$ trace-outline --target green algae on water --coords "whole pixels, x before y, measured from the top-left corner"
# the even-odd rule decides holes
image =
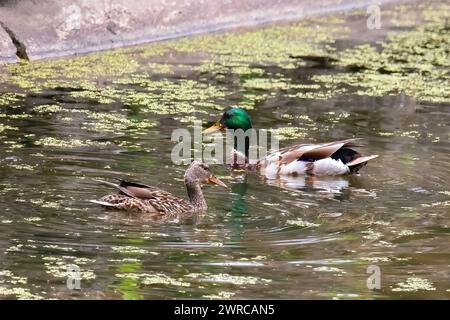
[[[107,113],[103,112],[89,112],[86,117],[95,121],[85,122],[83,128],[91,130],[102,132],[112,132],[131,131],[135,133],[144,133],[146,128],[147,129],[154,126],[156,122],[146,119],[131,119],[125,115],[115,112],[111,112]]]
[[[103,147],[110,145],[110,142],[101,142],[88,140],[72,139],[67,139],[51,137],[45,137],[35,141],[35,144],[46,147],[63,148],[71,148],[88,147],[92,146]]]
[[[63,278],[67,279],[70,273],[67,269],[69,265],[74,264],[80,266],[80,278],[83,280],[91,280],[96,278],[96,274],[85,266],[96,261],[95,260],[86,258],[71,256],[43,256],[42,259],[44,261],[44,265],[46,269],[46,273],[51,275],[56,278]],[[48,247],[46,248],[60,249],[57,245],[56,247]],[[65,251],[70,251],[69,249]]]
[[[33,107],[33,111],[38,112],[36,113],[46,114],[60,112],[62,109],[62,107],[58,105],[44,104],[46,105],[41,105]]]
[[[32,63],[24,62],[8,66],[8,69],[11,74],[10,78],[12,82],[22,88],[36,92],[45,89],[45,81],[62,78],[66,80],[66,84],[71,83],[77,87],[77,83],[83,79],[92,79],[98,77],[106,78],[111,77],[117,77],[135,72],[140,65],[128,54],[124,48],[110,51],[88,54],[77,57],[65,58],[35,62]]]
[[[225,283],[236,285],[252,285],[261,284],[268,285],[273,280],[268,279],[250,276],[241,276],[231,275],[226,273],[214,274],[209,273],[191,273],[186,276],[186,278],[196,279],[201,282]]]
[[[392,289],[392,291],[397,292],[415,292],[420,290],[429,291],[435,291],[436,289],[429,280],[423,278],[415,277],[410,277],[405,281],[407,282],[401,282],[396,284],[396,287]]]
[[[1,133],[6,130],[16,130],[17,132],[18,128],[17,127],[13,127],[8,125],[5,125],[0,123],[0,133]]]
[[[425,24],[407,32],[389,34],[387,40],[379,44],[379,49],[372,45],[366,44],[355,47],[336,54],[336,65],[348,69],[348,71],[330,75],[315,75],[311,79],[320,83],[331,84],[339,87],[349,85],[360,89],[355,93],[359,95],[380,96],[403,93],[415,98],[420,102],[445,103],[450,103],[450,61],[449,57],[450,43],[449,21],[446,17],[450,11],[450,6],[442,3],[438,8],[424,10]]]
[[[41,300],[45,298],[35,294],[32,294],[28,288],[15,287],[11,288],[0,286],[0,296],[9,297],[14,297],[18,299],[19,300]]]
[[[149,254],[149,251],[138,247],[132,246],[115,246],[111,249],[115,252],[116,252],[124,254],[138,255],[145,254]],[[154,253],[154,255],[157,255],[159,253]]]
[[[16,93],[6,92],[4,93],[0,93],[0,106],[10,106],[24,98],[24,94]]]
[[[292,220],[288,220],[285,222],[289,225],[290,225],[307,228],[313,227],[317,227],[321,225],[319,224],[318,224],[306,221],[299,218],[300,219]]]
[[[180,279],[176,279],[169,276],[163,273],[155,273],[151,274],[147,273],[122,273],[114,275],[118,278],[131,279],[136,280],[140,283],[144,285],[156,285],[154,284],[182,287],[189,287],[191,284]]]

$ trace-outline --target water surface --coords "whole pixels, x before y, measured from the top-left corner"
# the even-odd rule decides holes
[[[448,41],[431,47],[426,24],[443,22],[426,8],[417,9],[401,6],[385,11],[390,20],[381,31],[365,31],[365,15],[329,16],[286,25],[185,39],[67,59],[4,67],[1,74],[0,117],[0,192],[3,208],[0,213],[0,298],[96,298],[100,299],[251,298],[299,299],[450,298],[449,207],[449,114],[448,74],[443,57],[422,61],[428,72],[408,68],[419,58],[415,53],[393,62],[399,69],[372,67],[380,56],[359,55],[360,63],[348,62],[354,56],[346,50],[364,43],[383,51],[379,40],[404,46],[401,39],[387,40],[387,32],[420,34],[425,52],[448,52]],[[213,121],[231,104],[248,108],[255,128],[279,128],[283,138],[281,146],[304,142],[321,142],[357,136],[366,139],[360,153],[381,155],[355,176],[326,178],[312,177],[266,180],[256,174],[231,173],[219,164],[212,170],[231,187],[228,191],[212,186],[204,187],[209,209],[207,213],[192,220],[160,224],[105,209],[88,202],[111,191],[90,178],[123,178],[157,186],[184,197],[182,177],[185,167],[171,163],[171,131],[180,128],[192,129],[192,120]],[[81,291],[66,289],[66,265],[75,264],[81,268]],[[368,265],[381,267],[382,289],[370,291],[366,285]],[[439,31],[448,36],[448,24]],[[358,78],[363,88],[354,84]]]

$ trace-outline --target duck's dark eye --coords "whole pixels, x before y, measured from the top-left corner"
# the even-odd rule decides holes
[[[223,114],[222,119],[225,120],[226,120],[232,117],[232,114],[228,111],[227,111]]]
[[[200,167],[207,171],[209,171],[209,167],[205,164],[201,164]]]

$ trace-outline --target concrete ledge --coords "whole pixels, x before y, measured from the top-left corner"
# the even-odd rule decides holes
[[[276,21],[297,19],[301,17],[353,9],[370,5],[374,0],[318,0],[312,1],[300,0],[138,0],[11,0],[0,3],[0,21],[4,27],[0,32],[0,61],[17,61],[15,54],[17,45],[23,46],[25,55],[31,60],[89,52],[208,32],[237,27],[249,26]],[[379,0],[380,3],[393,2]]]
[[[2,27],[0,27],[0,61],[7,62],[16,62],[19,60],[16,54],[16,48],[12,41],[10,37]]]

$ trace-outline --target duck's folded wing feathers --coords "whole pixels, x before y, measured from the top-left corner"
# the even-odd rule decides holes
[[[154,197],[154,191],[163,191],[155,187],[150,186],[131,182],[128,182],[123,180],[119,180],[119,183],[115,183],[102,180],[98,179],[94,179],[92,180],[117,189],[122,193],[130,197],[134,198],[145,199]]]
[[[192,206],[189,201],[178,197],[168,192],[155,187],[146,188],[132,187],[134,186],[122,187],[119,185],[101,180],[97,180],[97,181],[116,188],[122,192],[120,193],[104,196],[100,201],[92,200],[90,201],[108,207],[113,207],[121,210],[134,211],[163,215],[168,214],[181,214],[192,210]]]
[[[318,144],[300,144],[280,149],[280,155],[279,159],[280,164],[287,164],[293,161],[299,160],[300,158],[318,160],[323,159],[329,157],[338,150],[345,146],[346,147],[352,147],[357,146],[356,142],[361,140],[361,138],[351,138],[353,139],[348,139]]]

